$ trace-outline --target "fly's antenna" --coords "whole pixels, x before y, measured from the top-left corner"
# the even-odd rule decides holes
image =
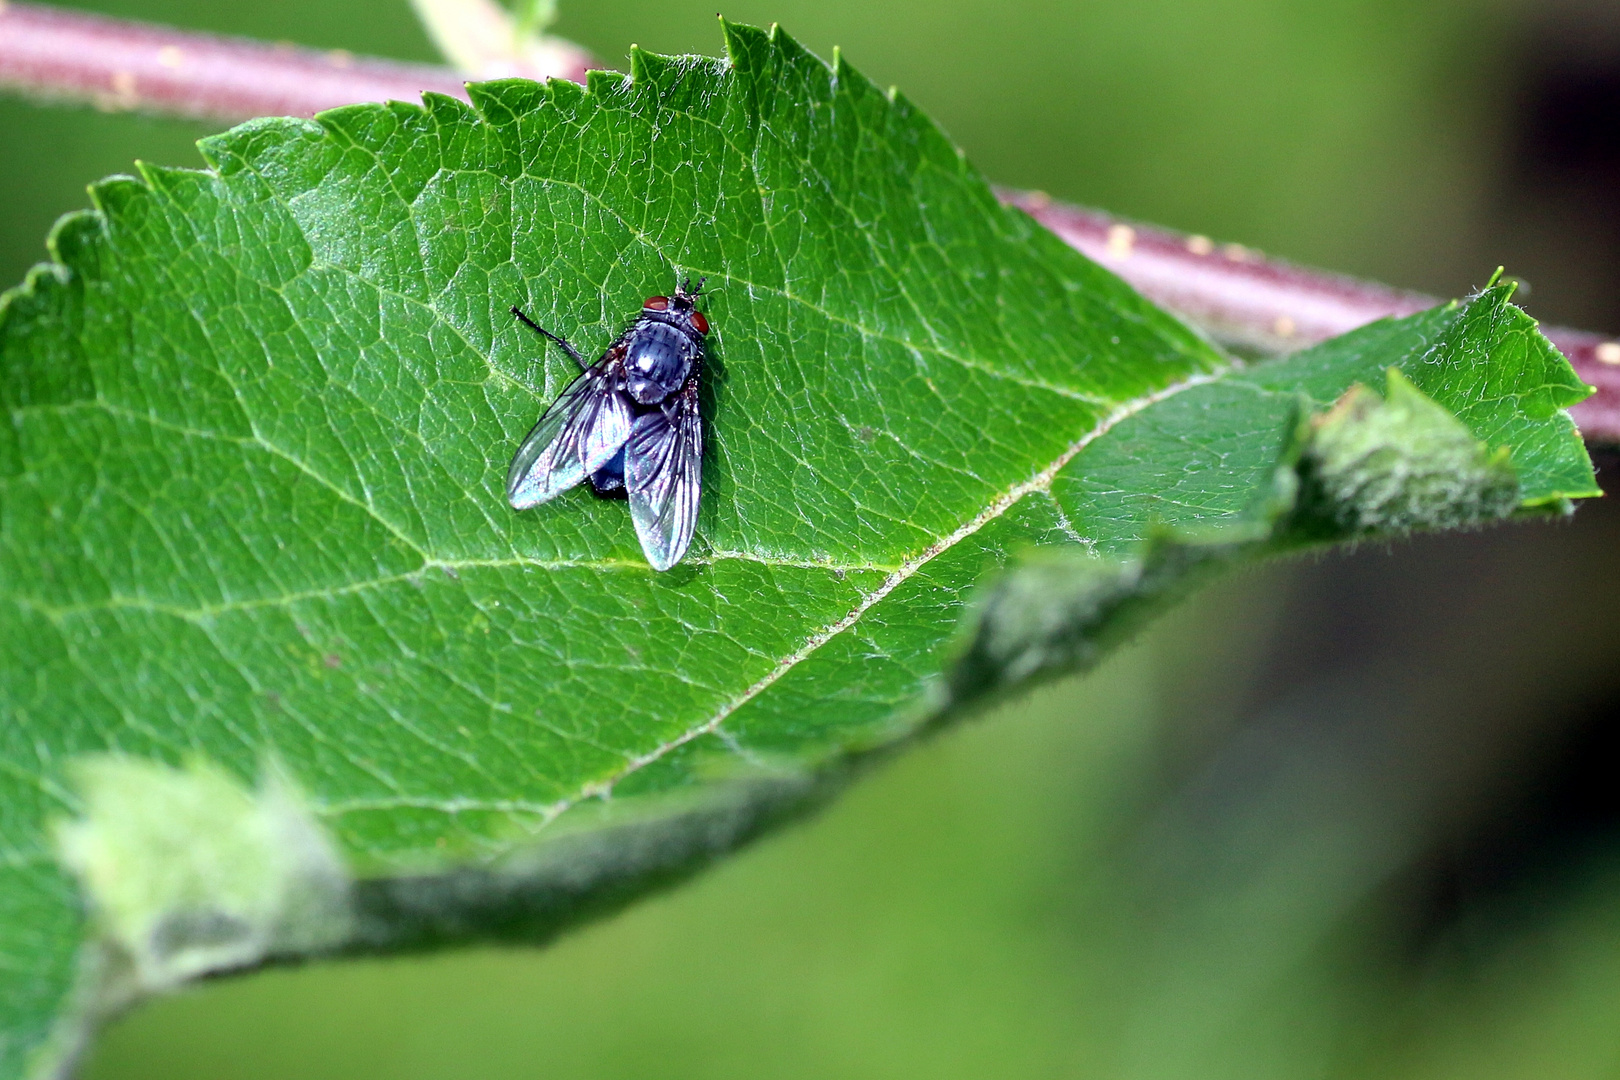
[[[686,275],[678,287],[678,291],[686,297],[694,299],[700,294],[707,279],[707,275],[700,278],[695,289],[691,284],[690,275]]]

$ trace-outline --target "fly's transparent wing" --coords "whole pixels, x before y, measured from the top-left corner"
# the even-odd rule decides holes
[[[507,493],[510,504],[520,510],[548,501],[614,459],[631,435],[632,411],[622,390],[622,348],[611,351],[574,380],[542,416],[515,453],[507,478]]]
[[[693,536],[698,513],[701,490],[702,435],[696,378],[690,379],[669,404],[636,418],[627,446],[625,479],[633,522],[646,557],[654,570],[668,570],[684,556]]]

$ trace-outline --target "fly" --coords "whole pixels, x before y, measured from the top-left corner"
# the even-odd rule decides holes
[[[634,321],[594,364],[588,364],[568,341],[545,330],[514,306],[510,311],[528,327],[560,346],[583,370],[544,413],[519,447],[509,468],[506,491],[510,504],[519,511],[544,502],[587,479],[600,496],[626,496],[643,553],[654,570],[668,570],[684,556],[692,539],[700,501],[702,434],[698,387],[708,320],[694,308],[704,280],[693,287],[687,278],[670,297],[650,296]]]

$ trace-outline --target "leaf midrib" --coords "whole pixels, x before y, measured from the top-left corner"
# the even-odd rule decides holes
[[[971,519],[894,568],[769,560],[747,553],[718,552],[698,564],[736,559],[792,568],[833,571],[887,571],[887,576],[844,616],[808,635],[801,646],[744,690],[727,699],[711,716],[624,763],[607,775],[583,783],[573,795],[542,804],[519,800],[436,800],[399,796],[321,804],[319,812],[330,819],[349,812],[405,807],[439,810],[485,810],[536,815],[539,828],[591,798],[608,798],[619,783],[690,742],[720,730],[725,721],[835,639],[858,624],[865,615],[934,560],[987,526],[1031,494],[1048,492],[1058,473],[1089,445],[1128,418],[1187,390],[1224,379],[1233,368],[1225,367],[1196,374],[1121,404],[1029,478],[1005,490]],[[490,569],[507,568],[647,572],[644,565],[634,560],[551,561],[528,558],[488,560],[431,560],[415,570],[335,587],[191,609],[122,597],[82,605],[54,607],[12,594],[11,600],[46,617],[55,625],[73,615],[101,610],[130,609],[158,613],[205,625],[214,615],[323,599],[408,582],[431,570]],[[99,400],[71,405],[102,404]]]
[[[931,562],[996,519],[1029,495],[1048,491],[1057,474],[1086,447],[1121,422],[1154,405],[1187,390],[1222,379],[1232,368],[1228,366],[1196,374],[1120,405],[1032,477],[1006,490],[973,518],[896,568],[846,615],[809,636],[801,647],[782,659],[772,670],[720,707],[708,720],[636,757],[608,777],[583,785],[576,795],[559,801],[559,814],[591,797],[607,798],[618,783],[675,750],[707,734],[716,733],[727,718],[760,695],[836,637],[856,625],[864,615]]]

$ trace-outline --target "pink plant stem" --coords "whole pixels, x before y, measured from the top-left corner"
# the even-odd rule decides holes
[[[1436,298],[1271,259],[1236,244],[1216,245],[1207,238],[1122,221],[1102,213],[1055,202],[1039,192],[998,190],[1002,200],[1026,211],[1070,245],[1121,276],[1149,298],[1198,325],[1219,340],[1276,354],[1315,344],[1380,318],[1412,314],[1440,303]],[[1542,327],[1549,339],[1563,352],[1582,379],[1598,391],[1570,410],[1588,442],[1620,445],[1620,342],[1602,335],[1556,327]]]
[[[47,98],[86,103],[105,110],[136,110],[230,123],[266,115],[311,116],[324,109],[357,102],[419,99],[424,90],[465,97],[464,80],[445,68],[357,57],[339,50],[327,52],[189,32],[41,6],[0,1],[0,86]]]
[[[266,115],[310,116],[324,109],[357,102],[418,99],[425,90],[466,98],[462,77],[446,69],[227,38],[0,0],[0,87],[111,109],[132,109],[229,123]],[[1119,274],[1144,294],[1226,342],[1273,353],[1308,346],[1379,318],[1413,313],[1437,303],[1433,298],[1272,260],[1241,246],[1125,222],[1094,211],[1054,202],[1040,193],[1001,190],[1001,199],[1026,211],[1068,243]],[[1546,328],[1547,333],[1597,393],[1571,411],[1588,442],[1620,445],[1620,342],[1582,331]],[[591,59],[581,51],[563,54],[564,69],[544,74],[581,81]]]

